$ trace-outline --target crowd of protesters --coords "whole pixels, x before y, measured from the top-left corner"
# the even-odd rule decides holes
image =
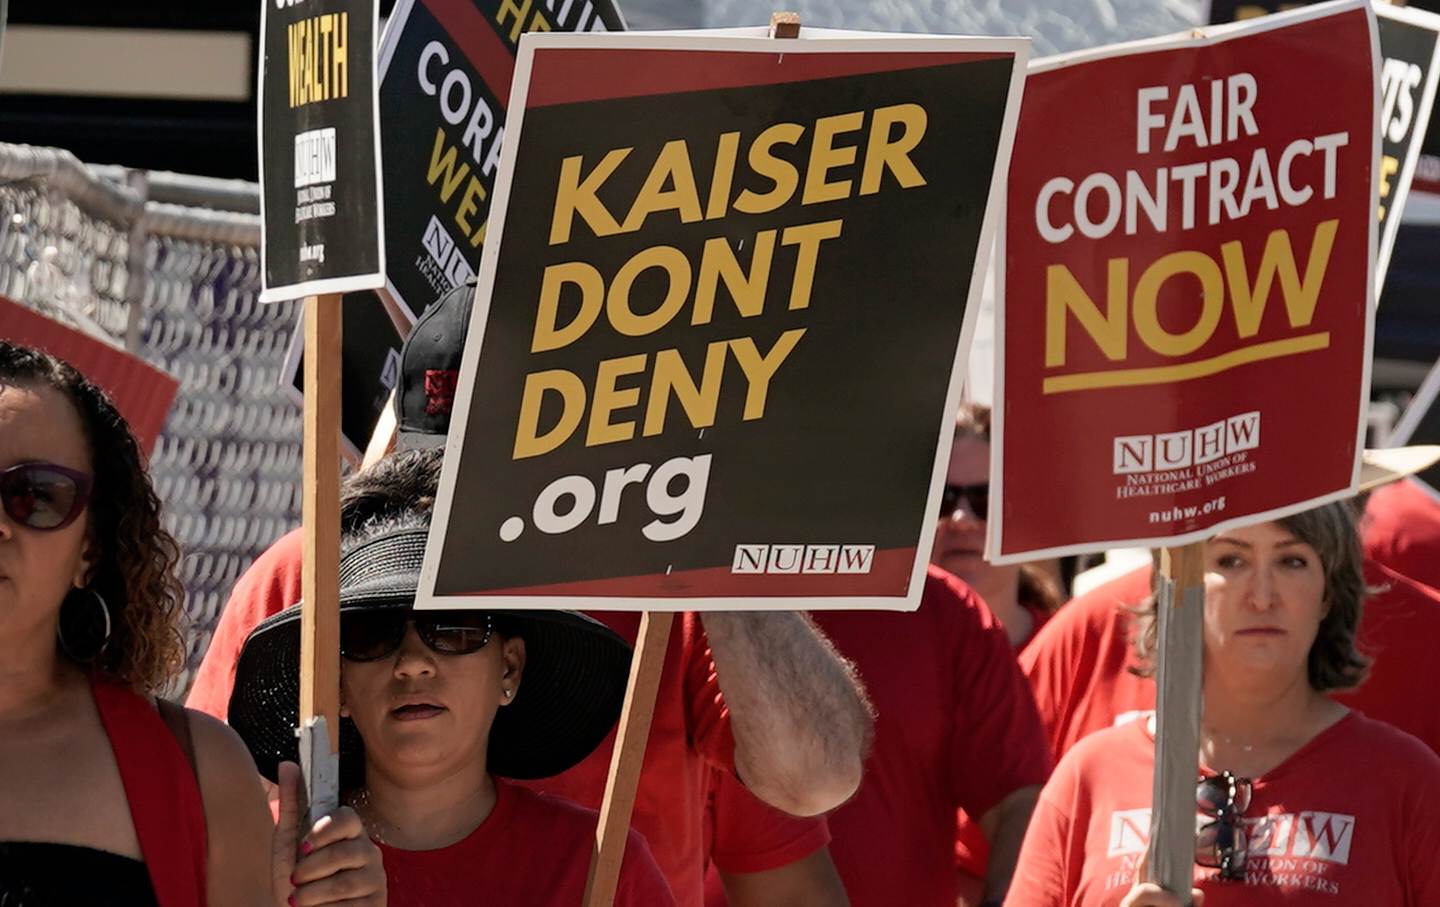
[[[968,404],[958,416],[929,571],[918,610],[679,614],[668,645],[615,902],[625,905],[1019,905],[1255,905],[1440,905],[1440,657],[1440,506],[1394,471],[1377,473],[1369,496],[1218,534],[1205,545],[1204,675],[1194,892],[1169,893],[1143,880],[1155,735],[1156,571],[1147,566],[1061,605],[1073,569],[993,566],[983,559],[990,454],[988,411]],[[458,370],[474,286],[458,287],[422,316],[446,342],[404,348],[396,450],[345,482],[340,507],[341,807],[307,831],[301,827],[297,743],[302,535],[280,537],[236,583],[183,710],[156,696],[181,665],[179,557],[132,435],[102,390],[52,355],[0,342],[0,767],[0,904],[290,905],[577,905],[582,899],[640,616],[628,613],[563,611],[413,611],[449,415],[411,376]]]

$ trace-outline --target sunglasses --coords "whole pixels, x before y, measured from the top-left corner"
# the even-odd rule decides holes
[[[987,519],[989,498],[989,484],[959,485],[947,483],[943,488],[938,518],[943,520],[951,518],[962,500],[966,501],[969,511],[982,520]]]
[[[399,650],[405,636],[407,625],[413,623],[420,639],[433,652],[444,655],[461,655],[474,653],[484,648],[490,639],[493,631],[491,615],[485,612],[471,611],[430,612],[422,614],[409,611],[394,610],[343,615],[340,630],[340,648],[342,657],[352,661],[369,662],[384,658]]]
[[[1219,879],[1234,881],[1244,880],[1248,851],[1248,842],[1245,830],[1239,823],[1239,819],[1249,807],[1252,793],[1251,782],[1226,771],[1218,775],[1205,778],[1198,783],[1196,793],[1197,809],[1204,815],[1215,820],[1202,824],[1197,832],[1196,863],[1203,867],[1219,869]]]
[[[0,505],[11,520],[30,529],[48,531],[63,529],[80,515],[88,503],[92,486],[92,478],[84,473],[51,463],[24,463],[0,471]]]

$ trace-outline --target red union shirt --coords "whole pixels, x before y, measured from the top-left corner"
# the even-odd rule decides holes
[[[724,907],[728,902],[719,873],[759,873],[783,867],[807,857],[826,846],[831,838],[824,816],[805,818],[791,816],[772,808],[752,795],[736,777],[713,769],[710,774],[705,828],[706,852],[711,858],[705,886],[706,907]]]
[[[929,571],[919,609],[913,613],[850,611],[815,612],[811,615],[842,655],[854,662],[877,711],[874,748],[856,797],[830,814],[831,852],[853,905],[860,907],[955,905],[957,892],[956,863],[957,807],[979,818],[1016,789],[1044,783],[1051,763],[1032,700],[1003,627],[973,591],[951,575],[933,566]]]
[[[1440,758],[1408,734],[1353,711],[1322,732],[1261,779],[1254,779],[1251,804],[1242,818],[1249,843],[1245,882],[1221,882],[1217,870],[1196,867],[1196,883],[1206,894],[1206,907],[1353,907],[1427,907],[1440,901]],[[1134,882],[1136,869],[1148,843],[1154,741],[1144,720],[1087,736],[1065,756],[1042,793],[1027,833],[1006,906],[1014,907],[1116,907]]]
[[[496,778],[497,801],[490,815],[466,838],[445,848],[421,851],[402,850],[379,842],[387,877],[389,907],[467,907],[478,903],[535,907],[571,907],[583,901],[598,814],[555,798],[541,795]],[[662,907],[675,904],[665,880],[643,840],[633,831],[629,833],[614,902],[618,907]]]
[[[1150,570],[1142,567],[1065,604],[1020,655],[1020,665],[1030,683],[1054,757],[1058,758],[1087,734],[1128,720],[1155,708],[1155,684],[1126,670],[1134,661],[1128,638],[1132,618],[1126,609],[1135,607],[1149,594]],[[1440,593],[1369,560],[1365,563],[1366,585],[1377,591],[1365,600],[1356,647],[1374,660],[1368,679],[1356,690],[1332,694],[1338,701],[1408,732],[1440,754],[1440,597]]]

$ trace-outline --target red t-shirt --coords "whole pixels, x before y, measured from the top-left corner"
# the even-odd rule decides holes
[[[403,850],[378,842],[386,871],[389,907],[471,907],[478,904],[572,907],[583,902],[598,814],[496,778],[497,801],[490,815],[466,838],[445,848],[421,851]],[[663,876],[642,839],[631,830],[613,903],[619,907],[650,907],[675,903]]]
[[[983,880],[987,875],[989,859],[989,843],[977,819],[973,819],[961,808],[956,819],[958,823],[955,850],[956,867],[962,872],[974,878]],[[1031,616],[1033,621],[1030,634],[1025,640],[1015,647],[1017,653],[1023,650],[1054,614],[1037,604],[1022,602],[1022,606]]]
[[[737,778],[713,769],[709,778],[705,824],[705,848],[710,860],[705,883],[705,902],[708,907],[724,907],[728,903],[718,871],[729,873],[758,873],[783,867],[809,856],[829,844],[830,834],[824,817],[800,818],[775,810],[751,794]]]
[[[680,905],[698,907],[703,903],[704,844],[702,838],[706,786],[709,769],[734,772],[734,740],[700,618],[690,613],[677,616],[668,646],[631,825],[645,836]],[[300,599],[302,538],[298,530],[284,536],[258,558],[236,584],[189,695],[187,706],[225,718],[239,653],[248,634],[262,620]],[[615,731],[583,762],[560,776],[526,784],[596,810],[601,804],[615,737]],[[638,637],[639,613],[590,612],[633,645]]]
[[[1123,609],[1136,607],[1149,593],[1149,567],[1135,570],[1067,603],[1020,655],[1020,664],[1029,681],[1054,754],[1057,758],[1088,733],[1120,723],[1155,708],[1155,689],[1152,681],[1135,676],[1125,668],[1134,661],[1128,638],[1131,616]],[[1356,690],[1334,694],[1335,699],[1417,737],[1434,751],[1440,751],[1440,672],[1440,594],[1372,561],[1365,562],[1366,585],[1380,590],[1366,598],[1356,647],[1374,659],[1368,680]]]
[[[1206,907],[1264,907],[1268,905],[1334,907],[1426,907],[1440,901],[1440,759],[1412,736],[1352,711],[1253,784],[1252,801],[1242,818],[1249,843],[1245,882],[1217,880],[1218,871],[1196,866],[1196,884],[1206,892]],[[1132,885],[1148,840],[1155,746],[1145,720],[1091,734],[1065,755],[1043,792],[1029,826],[1006,907],[1115,907]]]
[[[877,712],[875,742],[859,791],[853,799],[830,814],[831,851],[854,906],[954,907],[956,896],[955,848],[958,807],[980,817],[1017,788],[1044,783],[1050,767],[1042,729],[1004,629],[970,589],[944,571],[931,567],[917,612],[820,611],[811,615],[844,656],[854,661]]]
[[[1369,498],[1361,524],[1361,533],[1367,556],[1401,574],[1433,588],[1440,588],[1440,502],[1416,480],[1410,479],[1390,484],[1377,490]]]

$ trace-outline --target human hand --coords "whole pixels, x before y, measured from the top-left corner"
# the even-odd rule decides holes
[[[273,886],[277,904],[305,907],[341,903],[355,907],[383,907],[386,903],[386,878],[380,851],[370,839],[359,816],[350,807],[343,807],[320,819],[302,840],[299,834],[300,818],[305,812],[299,766],[286,761],[279,769],[280,815],[274,839],[273,866]]]
[[[1152,882],[1144,882],[1135,884],[1121,901],[1120,907],[1185,907],[1185,903],[1179,895],[1169,892]],[[1190,902],[1193,907],[1203,907],[1204,893],[1198,889],[1191,889]]]

